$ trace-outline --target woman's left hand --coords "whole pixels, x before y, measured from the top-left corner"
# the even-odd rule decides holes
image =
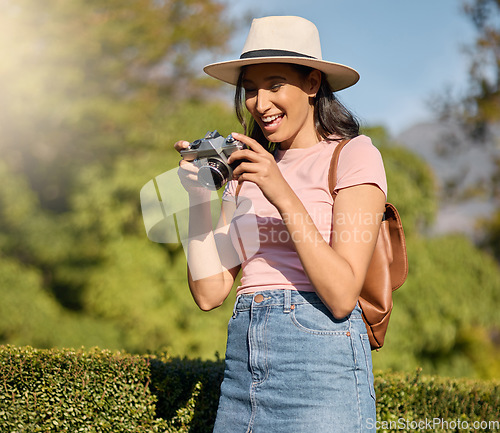
[[[279,208],[280,202],[288,197],[293,191],[282,175],[272,154],[265,149],[255,140],[242,134],[236,133],[231,133],[234,138],[247,146],[247,149],[239,150],[232,153],[229,158],[228,162],[232,163],[238,160],[243,160],[233,172],[233,178],[238,180],[239,185],[245,181],[251,182],[257,185],[261,190],[270,203]]]

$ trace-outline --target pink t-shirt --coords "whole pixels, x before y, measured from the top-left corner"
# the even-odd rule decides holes
[[[241,285],[237,289],[238,294],[255,292],[260,290],[291,289],[307,291],[315,291],[304,271],[294,245],[293,240],[276,208],[266,199],[259,188],[253,183],[243,182],[237,198],[237,207],[232,220],[230,231],[232,242],[239,254],[242,265]],[[337,142],[324,140],[311,147],[276,152],[275,158],[282,174],[304,205],[324,240],[331,245],[333,201],[328,185],[328,174],[332,155]],[[384,167],[380,153],[367,136],[361,135],[351,140],[341,151],[338,164],[336,190],[356,185],[369,183],[376,185],[387,195],[387,186]],[[237,181],[229,181],[223,195],[223,200],[234,200]]]

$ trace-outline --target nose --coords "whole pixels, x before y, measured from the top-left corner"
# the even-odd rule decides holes
[[[256,109],[258,113],[263,114],[270,108],[271,104],[269,93],[266,89],[259,89],[257,93],[256,108]]]

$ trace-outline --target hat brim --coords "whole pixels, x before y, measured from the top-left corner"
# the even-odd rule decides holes
[[[347,66],[340,64],[317,59],[298,57],[280,57],[260,57],[227,61],[210,64],[204,67],[204,72],[213,77],[229,84],[236,85],[238,80],[241,69],[244,66],[267,63],[282,63],[302,65],[317,69],[325,73],[329,83],[333,91],[339,91],[354,85],[359,79],[359,75],[357,71]]]

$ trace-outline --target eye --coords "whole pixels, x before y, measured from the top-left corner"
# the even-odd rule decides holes
[[[282,83],[278,83],[273,85],[272,85],[270,89],[272,92],[276,92],[280,90],[280,89],[283,85]]]
[[[256,89],[250,88],[245,88],[244,90],[246,98],[247,97],[251,97],[255,95],[257,91]]]

